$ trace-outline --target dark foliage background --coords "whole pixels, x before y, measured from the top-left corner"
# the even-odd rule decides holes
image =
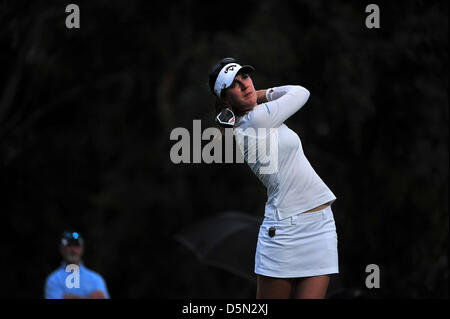
[[[277,1],[273,0],[212,2],[176,1],[77,1],[81,11],[81,29],[66,29],[66,1],[1,1],[0,6],[1,69],[0,76],[0,170],[2,230],[1,250],[2,296],[16,298],[42,298],[45,277],[59,265],[58,236],[64,228],[77,228],[86,238],[85,264],[104,275],[112,298],[253,298],[256,286],[223,270],[200,263],[193,254],[174,240],[172,236],[191,224],[222,211],[237,210],[262,217],[266,191],[245,164],[173,164],[170,160],[170,133],[176,126],[192,130],[192,119],[202,119],[202,129],[213,126],[213,98],[206,85],[209,66],[224,56],[234,56],[257,67],[253,79],[257,88],[299,83],[311,91],[310,101],[286,123],[300,135],[306,154],[317,171],[338,198],[333,207],[338,231],[341,273],[338,278],[343,289],[359,289],[372,298],[448,298],[448,161],[448,3],[444,1],[377,1],[381,14],[381,29],[365,28],[366,3],[342,1]],[[366,265],[374,263],[381,267],[381,289],[369,291],[364,285]]]

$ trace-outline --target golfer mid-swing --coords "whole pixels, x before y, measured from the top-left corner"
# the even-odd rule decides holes
[[[265,208],[264,220],[260,227],[255,258],[255,272],[257,276],[257,298],[325,298],[329,282],[329,274],[338,273],[337,234],[331,204],[336,200],[335,196],[314,170],[304,153],[299,136],[285,125],[284,121],[297,112],[307,102],[310,92],[300,85],[287,85],[264,90],[255,90],[250,74],[255,69],[248,65],[241,66],[234,58],[225,58],[213,66],[209,73],[209,84],[211,91],[216,97],[216,120],[222,127],[232,127],[237,142],[243,152],[244,158],[252,170],[267,188],[268,197]],[[276,167],[268,172],[261,169],[264,165],[255,154],[254,144],[247,142],[251,138],[275,141],[276,145],[269,145],[271,155],[276,154]],[[265,136],[249,136],[255,134],[265,134]],[[272,134],[276,134],[276,138],[268,138]],[[250,157],[257,160],[250,161]]]

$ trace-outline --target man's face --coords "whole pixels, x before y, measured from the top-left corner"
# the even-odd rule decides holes
[[[66,263],[71,264],[77,264],[81,261],[81,257],[83,253],[83,246],[79,245],[80,246],[74,245],[70,245],[66,246],[62,245],[60,247],[60,251],[62,256]]]

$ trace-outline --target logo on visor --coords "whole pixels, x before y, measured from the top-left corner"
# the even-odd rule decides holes
[[[234,68],[238,65],[235,64],[233,65],[231,65],[226,68],[224,72],[225,74],[228,73],[229,70],[234,71]]]

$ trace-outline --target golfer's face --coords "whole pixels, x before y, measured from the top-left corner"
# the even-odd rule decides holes
[[[244,73],[245,74],[238,74],[229,88],[226,89],[225,101],[233,107],[239,109],[245,110],[257,104],[257,99],[255,89],[252,81],[249,75]]]

